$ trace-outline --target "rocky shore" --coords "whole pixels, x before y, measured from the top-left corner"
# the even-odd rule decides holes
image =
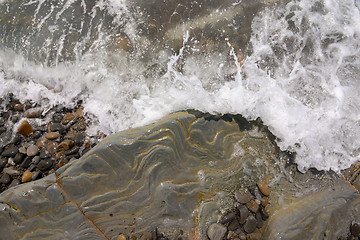
[[[100,141],[105,135],[100,133],[96,136],[89,136],[86,131],[91,120],[87,116],[83,114],[83,109],[80,102],[73,108],[68,108],[60,105],[49,108],[28,101],[22,102],[11,94],[0,99],[0,175],[0,193],[14,186],[27,182],[39,179],[52,173],[69,162],[82,156]]]
[[[59,168],[72,161],[81,157],[106,136],[100,132],[95,136],[89,135],[87,131],[92,122],[91,118],[84,113],[80,101],[73,108],[65,107],[60,105],[49,108],[28,101],[22,102],[11,94],[0,99],[0,193],[17,185],[36,180],[55,172]],[[210,240],[259,240],[263,238],[263,229],[269,217],[268,207],[271,202],[271,193],[269,185],[270,175],[258,181],[256,185],[236,190],[232,194],[234,205],[228,212],[223,213],[222,217],[215,223],[209,224],[206,234]],[[120,240],[139,239],[156,240],[154,239],[165,240],[170,239],[156,228],[152,231],[134,235],[129,232],[122,233],[116,238]],[[352,240],[359,239],[360,233],[360,224],[354,221],[349,228],[350,235],[343,239]],[[188,239],[179,228],[176,240]]]

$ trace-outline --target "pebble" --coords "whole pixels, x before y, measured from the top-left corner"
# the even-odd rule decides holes
[[[46,150],[47,150],[49,154],[55,154],[56,152],[56,151],[58,144],[57,142],[51,141],[52,142],[48,142],[46,145]]]
[[[36,171],[32,176],[32,179],[33,181],[36,180],[41,177],[41,172],[40,171]]]
[[[59,144],[56,150],[59,151],[65,151],[70,149],[73,145],[73,141],[69,139],[67,139],[65,140]]]
[[[27,110],[26,110],[23,115],[26,118],[40,118],[43,110],[40,108],[32,108]]]
[[[19,103],[18,103],[14,105],[14,110],[19,111],[23,111],[24,109],[24,105]]]
[[[225,224],[232,221],[232,220],[236,218],[236,214],[235,212],[231,212],[229,213],[221,220],[221,224]]]
[[[262,238],[262,234],[260,233],[251,233],[247,235],[247,240],[261,240]]]
[[[258,212],[259,208],[259,205],[253,200],[252,200],[246,204],[247,208],[251,211],[255,213]]]
[[[19,171],[12,168],[13,167],[7,167],[9,168],[5,168],[4,167],[3,172],[11,176],[16,176],[20,175],[20,172]]]
[[[38,139],[36,143],[36,145],[40,148],[41,148],[45,147],[48,141],[47,140],[44,136],[42,136],[39,138]]]
[[[39,150],[37,146],[35,145],[30,145],[27,149],[27,155],[30,156],[34,156],[38,154],[39,152]]]
[[[78,107],[80,108],[76,109],[75,114],[80,118],[84,117],[83,116],[83,109],[85,108],[82,107]]]
[[[4,133],[5,131],[6,133],[6,128],[4,127],[0,127],[0,134]]]
[[[14,163],[17,164],[21,164],[23,161],[25,157],[25,155],[23,153],[19,152],[18,152],[13,159]]]
[[[1,172],[6,165],[8,161],[6,158],[4,158],[0,157],[0,170]]]
[[[125,235],[121,234],[117,237],[117,240],[127,240],[127,237]]]
[[[32,174],[33,176],[34,172],[29,172],[31,171],[27,170],[23,173],[22,180],[21,179],[22,183],[28,182],[32,180]]]
[[[45,137],[50,140],[52,140],[56,139],[62,135],[58,132],[49,132],[45,134]]]
[[[23,135],[26,136],[30,136],[33,132],[34,131],[32,127],[28,121],[27,120],[23,120],[25,121],[22,121],[18,128],[18,132]]]
[[[265,196],[266,197],[263,197],[261,201],[261,205],[264,207],[266,207],[269,202],[269,198]]]
[[[19,152],[23,154],[26,154],[26,148],[22,146],[22,147],[19,148]]]
[[[40,157],[41,159],[50,158],[51,156],[46,150],[42,150],[40,153]]]
[[[79,149],[80,148],[76,146],[64,152],[65,155],[73,155],[77,153],[78,153]]]
[[[42,132],[38,130],[34,131],[34,132],[32,136],[35,140],[36,139],[42,136]]]
[[[227,228],[224,226],[218,223],[214,223],[208,228],[207,233],[207,234],[210,240],[222,240],[224,237],[227,231]]]
[[[86,126],[87,128],[85,121],[81,119],[82,120],[80,120],[76,123],[73,125],[72,129],[78,131],[82,131],[86,130]]]
[[[353,234],[355,236],[359,236],[360,234],[360,223],[358,222],[352,222],[350,229],[352,235]]]
[[[7,185],[11,182],[11,178],[10,175],[9,175],[5,173],[4,173],[0,179],[0,183]]]
[[[15,156],[18,152],[18,148],[14,146],[10,146],[10,147],[6,149],[6,150],[2,152],[2,156],[5,157],[15,157]]]
[[[75,115],[72,113],[67,113],[64,117],[62,121],[60,122],[64,125],[65,125],[71,121],[75,118]]]
[[[28,168],[32,162],[32,157],[31,156],[27,156],[24,160],[20,165],[20,167],[24,168]]]
[[[33,164],[37,164],[40,160],[40,156],[36,156],[32,158],[31,163]],[[46,158],[50,158],[51,156],[50,155]]]
[[[36,165],[38,169],[43,171],[49,169],[53,164],[53,160],[51,159],[44,159],[42,160]]]
[[[253,195],[246,189],[241,189],[236,191],[235,192],[235,197],[236,201],[241,202],[239,203],[245,204],[252,200],[253,199]]]
[[[58,113],[55,113],[52,118],[54,123],[60,123],[62,121],[63,117],[63,115]]]
[[[265,209],[261,207],[259,212],[260,212],[261,215],[263,220],[265,221],[266,220],[269,218],[269,215]]]
[[[60,132],[58,133],[62,134],[66,133],[66,129],[59,123],[54,123],[50,125],[50,131],[53,132]]]
[[[250,233],[254,232],[255,228],[256,230],[257,225],[257,221],[254,216],[250,215],[247,219],[244,225],[244,228],[245,232]]]
[[[84,133],[79,133],[75,134],[75,135],[73,139],[74,140],[74,144],[78,145],[82,145],[84,143],[85,135]]]
[[[13,181],[12,179],[11,185],[10,183],[9,188],[16,186],[20,184],[20,180],[16,179],[14,179]]]
[[[234,231],[240,228],[241,227],[239,221],[237,219],[233,219],[229,225],[228,224],[228,229],[232,231]]]
[[[239,214],[240,216],[239,220],[240,224],[244,224],[247,218],[250,214],[250,213],[246,206],[242,205],[238,207]]]
[[[263,181],[259,180],[257,183],[257,185],[259,189],[261,192],[262,193],[266,196],[269,196],[270,194],[270,189],[265,181]]]

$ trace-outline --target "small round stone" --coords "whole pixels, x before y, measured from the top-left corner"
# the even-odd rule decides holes
[[[43,110],[40,108],[32,108],[27,110],[26,110],[23,115],[26,118],[40,118]]]
[[[71,121],[75,118],[75,115],[72,113],[67,113],[64,117],[61,123],[64,125],[65,125]]]
[[[26,136],[30,136],[34,131],[32,127],[28,121],[26,120],[22,121],[18,128],[18,133],[19,133]]]
[[[353,222],[351,225],[350,230],[352,234],[352,235],[357,236],[359,236],[360,234],[360,223],[358,222]]]
[[[55,113],[52,118],[54,123],[60,123],[62,121],[63,117],[63,115],[58,113]]]
[[[53,160],[51,159],[44,159],[40,161],[37,165],[37,167],[38,169],[43,171],[49,169],[51,166],[52,168],[53,162]]]
[[[240,215],[239,222],[242,224],[244,224],[247,218],[250,214],[250,213],[246,206],[242,205],[238,207],[239,215]]]
[[[21,164],[25,157],[25,156],[24,154],[19,152],[20,153],[17,153],[13,159],[14,163],[19,164]]]
[[[34,139],[40,138],[42,136],[42,132],[38,130],[34,131],[34,132],[32,136]]]
[[[5,157],[15,157],[15,156],[18,152],[19,151],[17,147],[13,146],[8,147],[6,150],[5,149],[2,153],[2,156]]]
[[[253,200],[252,200],[246,204],[247,208],[251,211],[255,213],[258,212],[259,208],[259,205]]]
[[[235,220],[236,214],[235,212],[231,212],[227,214],[226,214],[221,221],[221,224],[225,224],[232,221],[234,218]]]
[[[67,133],[66,132],[66,128],[65,130],[64,126],[59,123],[52,123],[54,124],[50,125],[50,131],[53,132],[57,132],[57,131],[61,134]]]
[[[227,231],[227,228],[224,226],[218,223],[211,224],[207,231],[207,234],[210,240],[222,240],[224,237]]]
[[[37,164],[40,160],[40,156],[36,156],[32,158],[31,163],[33,164]]]
[[[33,181],[36,180],[41,177],[41,172],[40,171],[36,171],[32,176],[32,179]]]
[[[266,196],[269,196],[270,194],[270,189],[266,183],[267,182],[263,181],[259,180],[257,183],[257,185],[259,189],[261,192],[262,193]]]
[[[28,182],[32,180],[32,176],[34,173],[35,172],[31,172],[27,170],[23,173],[22,179],[22,183]]]
[[[8,161],[6,158],[4,158],[0,157],[0,170],[1,172],[6,165]]]
[[[61,136],[62,135],[58,132],[49,132],[45,134],[45,137],[50,140],[53,140]]]
[[[13,167],[7,167],[9,168],[5,168],[4,167],[3,172],[11,176],[16,176],[20,175],[20,172],[18,170],[11,168]]]
[[[24,168],[28,168],[32,162],[32,157],[29,156],[28,155],[20,165],[20,167]]]
[[[12,179],[11,179],[10,175],[9,175],[5,173],[5,175],[4,173],[0,179],[0,183],[7,185],[11,182]]]
[[[117,240],[127,240],[127,237],[125,235],[121,234],[117,237]]]
[[[73,145],[73,141],[69,139],[67,139],[65,140],[58,145],[57,150],[58,151],[65,151],[70,149]]]
[[[56,151],[58,144],[57,142],[51,141],[52,142],[48,142],[46,145],[46,149],[49,154],[55,154],[56,152]]]
[[[27,155],[30,156],[34,156],[38,154],[39,150],[37,146],[35,145],[30,145],[27,149]]]
[[[247,203],[254,198],[252,194],[246,189],[241,189],[234,192],[236,201],[238,201],[238,202],[243,204]]]
[[[253,233],[257,226],[257,221],[254,216],[250,215],[247,219],[244,225],[244,230],[248,233]]]
[[[9,186],[9,188],[16,186],[20,184],[20,180],[16,179],[14,179]]]

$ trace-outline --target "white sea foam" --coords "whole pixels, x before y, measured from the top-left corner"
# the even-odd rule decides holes
[[[164,66],[165,72],[153,70],[150,75],[146,73],[149,66],[135,57],[130,58],[123,52],[110,52],[105,49],[93,49],[75,62],[67,62],[48,67],[33,63],[17,55],[4,50],[0,52],[0,69],[4,70],[0,75],[0,96],[12,91],[22,99],[31,99],[35,101],[46,101],[50,104],[72,104],[73,99],[79,98],[84,100],[85,111],[96,116],[99,122],[96,129],[109,133],[149,123],[171,112],[190,108],[213,113],[228,113],[241,114],[250,119],[260,117],[277,137],[280,149],[297,151],[296,161],[302,171],[309,168],[341,170],[347,167],[359,158],[360,150],[360,18],[358,4],[352,0],[330,0],[318,1],[302,0],[288,3],[285,7],[274,7],[266,9],[256,16],[252,24],[251,53],[242,64],[232,47],[230,38],[228,42],[229,46],[225,52],[213,52],[206,55],[188,54],[195,40],[186,38],[186,33],[192,29],[184,29],[184,47],[175,55],[168,55],[167,50],[154,53],[152,63]],[[123,13],[128,11],[125,1],[108,1],[107,4],[114,4],[115,9]],[[125,26],[128,36],[135,36],[133,21]],[[230,66],[224,63],[230,57],[234,63]],[[231,72],[235,78],[226,79]],[[181,62],[181,72],[177,65]]]

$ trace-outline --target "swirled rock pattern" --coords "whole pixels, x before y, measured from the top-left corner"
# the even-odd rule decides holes
[[[18,186],[0,195],[0,232],[9,239],[116,239],[120,233],[129,233],[136,234],[156,228],[170,236],[178,229],[183,229],[188,237],[196,234],[203,235],[207,226],[219,218],[219,209],[225,209],[229,204],[228,193],[243,185],[255,184],[258,179],[266,174],[269,163],[275,160],[276,146],[270,141],[265,132],[245,126],[241,118],[237,116],[216,117],[197,113],[180,112],[168,116],[155,124],[118,133],[105,138],[100,144],[83,157],[61,168],[54,174],[43,179]]]

